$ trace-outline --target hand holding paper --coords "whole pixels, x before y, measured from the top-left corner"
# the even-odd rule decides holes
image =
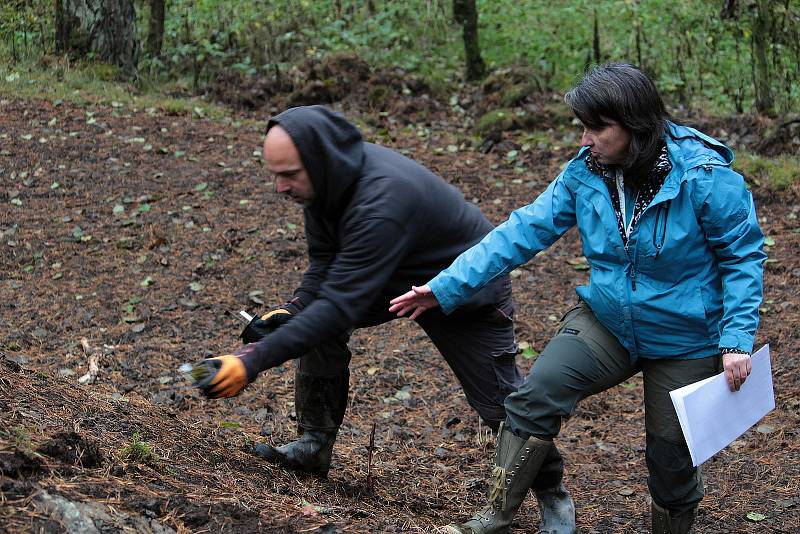
[[[775,407],[770,359],[769,346],[765,345],[749,358],[753,370],[737,391],[731,391],[725,372],[720,374],[670,392],[694,465],[698,466],[737,438]]]
[[[723,365],[726,378],[731,391],[739,391],[741,386],[752,371],[752,364],[750,355],[742,353],[729,353],[723,355]]]

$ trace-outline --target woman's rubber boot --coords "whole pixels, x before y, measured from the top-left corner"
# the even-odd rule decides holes
[[[497,444],[489,504],[480,512],[463,524],[446,526],[444,531],[453,534],[504,534],[509,532],[512,520],[529,490],[538,471],[553,445],[552,441],[546,441],[531,437],[524,439],[515,435],[502,424],[500,428]]]
[[[257,444],[254,449],[255,453],[270,462],[285,467],[323,477],[327,476],[330,467],[334,443],[346,409],[349,386],[349,372],[333,376],[319,376],[297,371],[295,379],[295,408],[300,436],[297,440],[279,447],[273,447],[267,444]]]
[[[541,490],[535,492],[539,506],[541,521],[538,534],[577,534],[574,504],[570,494],[562,483],[553,489]]]
[[[692,530],[692,526],[697,514],[697,506],[679,515],[673,513],[661,507],[653,501],[651,504],[652,523],[652,534],[689,534]]]

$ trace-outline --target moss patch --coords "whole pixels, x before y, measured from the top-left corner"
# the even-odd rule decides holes
[[[800,184],[800,156],[792,156],[764,157],[745,152],[740,152],[733,164],[733,168],[744,176],[748,183],[757,187],[764,188],[771,192],[781,193],[788,190]]]

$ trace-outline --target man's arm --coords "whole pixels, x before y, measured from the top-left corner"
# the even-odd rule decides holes
[[[241,356],[250,376],[289,360],[301,356],[320,343],[353,327],[366,310],[371,306],[405,257],[409,242],[409,238],[401,225],[390,219],[373,218],[360,220],[357,224],[351,224],[342,231],[343,239],[340,250],[328,267],[315,299],[290,321],[257,343],[250,345],[253,349]]]
[[[305,217],[305,230],[309,255],[309,265],[302,277],[300,286],[294,291],[295,303],[297,311],[309,305],[316,297],[320,287],[326,276],[327,271],[336,255],[336,250],[333,238],[324,231],[312,217]]]

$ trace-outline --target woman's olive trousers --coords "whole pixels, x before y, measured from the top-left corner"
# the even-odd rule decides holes
[[[703,497],[703,484],[700,469],[694,467],[669,395],[670,391],[721,372],[721,357],[717,356],[697,359],[640,359],[632,363],[628,352],[597,319],[586,303],[581,303],[565,315],[555,336],[536,360],[529,374],[520,388],[506,399],[507,423],[512,431],[521,436],[531,435],[540,439],[551,439],[559,435],[562,419],[571,415],[579,401],[588,396],[611,388],[641,371],[644,380],[645,425],[646,431],[646,460],[650,476],[648,482],[651,495],[657,504],[678,514],[695,507]],[[552,473],[555,480],[560,474]]]

